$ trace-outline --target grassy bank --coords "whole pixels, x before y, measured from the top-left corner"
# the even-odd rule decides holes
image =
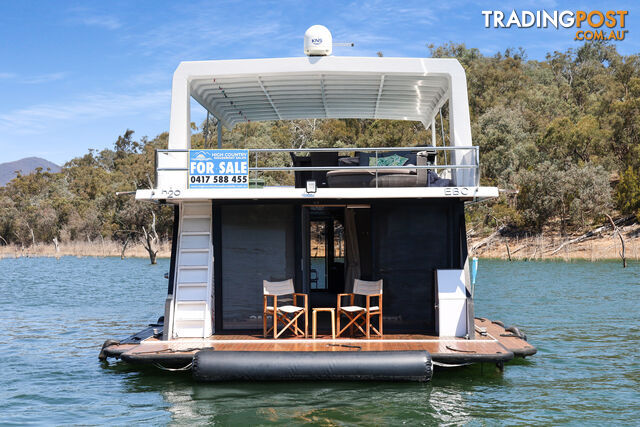
[[[18,245],[10,245],[0,246],[0,258],[29,257],[54,257],[67,256],[90,257],[120,257],[122,253],[122,244],[109,240],[99,241],[90,242],[84,241],[78,241],[64,242],[60,243],[57,249],[53,243],[49,244],[40,243],[27,247],[22,247]],[[126,248],[124,255],[125,257],[148,258],[148,253],[140,243],[130,243]],[[170,242],[162,242],[158,247],[158,258],[170,257],[171,251],[171,247]]]

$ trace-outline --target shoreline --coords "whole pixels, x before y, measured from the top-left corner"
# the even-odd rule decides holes
[[[572,261],[577,260],[597,261],[604,260],[620,260],[621,244],[619,238],[608,231],[577,243],[567,244],[557,251],[561,245],[575,238],[577,236],[561,236],[551,233],[525,237],[506,237],[502,236],[492,237],[470,236],[468,240],[469,254],[481,259],[546,260]],[[54,244],[39,243],[30,247],[23,247],[16,245],[8,245],[0,246],[0,258],[43,257],[60,257],[64,256],[87,257],[121,257],[122,247],[121,243],[110,241],[74,241],[60,243],[57,251]],[[625,244],[625,253],[627,261],[640,261],[640,225],[635,224],[621,229]],[[148,253],[140,243],[129,245],[126,249],[124,258],[149,258]],[[171,258],[171,242],[163,241],[158,246],[157,258]]]
[[[0,246],[0,259],[6,258],[39,257],[56,258],[66,256],[71,256],[80,258],[85,257],[116,257],[120,258],[122,254],[122,245],[117,242],[104,240],[91,242],[81,241],[64,242],[60,243],[57,251],[54,243],[38,243],[34,246],[26,247],[22,247],[18,245],[10,245]],[[123,258],[149,258],[148,253],[140,243],[128,245]],[[171,254],[171,242],[161,242],[158,246],[157,258],[170,258]]]
[[[509,237],[505,236],[487,237],[475,236],[468,238],[469,255],[487,259],[536,260],[559,260],[563,261],[580,260],[594,261],[607,260],[621,260],[622,245],[618,236],[609,230],[574,243],[570,242],[583,235],[579,234],[562,236],[558,233],[549,232],[525,237]],[[619,228],[624,241],[626,261],[640,261],[640,224],[634,224]]]

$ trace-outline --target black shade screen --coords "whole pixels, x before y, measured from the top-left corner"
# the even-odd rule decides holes
[[[375,268],[372,279],[383,279],[385,332],[414,332],[433,333],[435,329],[434,273],[436,269],[460,268],[460,239],[459,234],[460,220],[464,221],[462,202],[427,201],[404,204],[377,204],[373,210],[372,224]]]
[[[221,279],[222,291],[222,326],[223,330],[240,329],[262,329],[263,294],[262,280],[277,281],[294,278],[295,248],[294,226],[295,228],[294,205],[225,205],[220,208],[221,221],[222,265]]]

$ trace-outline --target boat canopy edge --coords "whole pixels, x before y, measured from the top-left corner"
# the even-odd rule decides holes
[[[242,191],[235,191],[231,189],[153,189],[137,190],[136,195],[136,200],[252,200],[293,200],[297,199],[308,200],[372,199],[395,199],[444,198],[457,198],[468,201],[478,201],[498,197],[499,193],[497,187],[484,187],[433,187],[371,188],[318,188],[316,193],[307,193],[304,188],[286,187],[271,187],[242,189]]]

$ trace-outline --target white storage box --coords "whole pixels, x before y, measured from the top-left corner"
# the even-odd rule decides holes
[[[467,333],[467,317],[466,296],[464,270],[460,269],[454,270],[436,270],[437,304],[437,328],[439,337],[464,337]]]

